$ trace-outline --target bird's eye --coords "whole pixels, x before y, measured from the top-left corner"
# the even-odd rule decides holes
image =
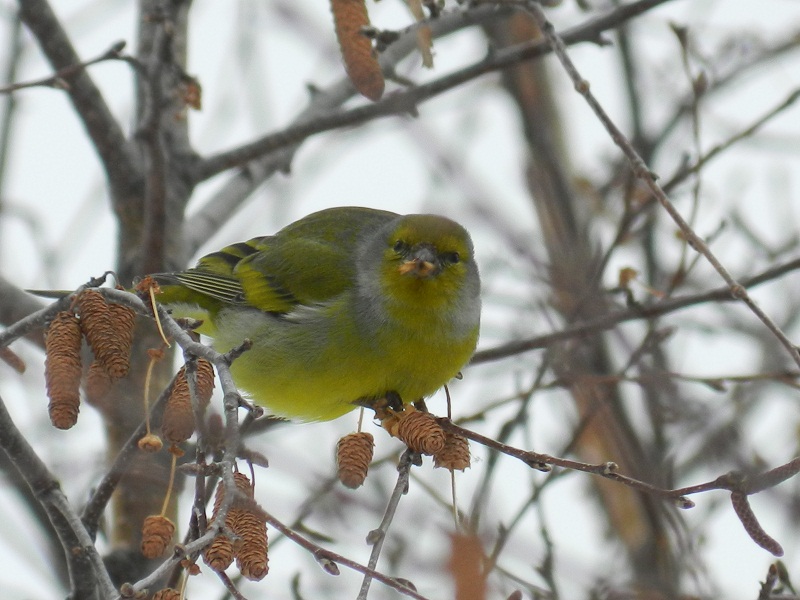
[[[405,254],[408,249],[408,244],[402,240],[397,240],[394,244],[393,249],[396,253],[401,254]]]
[[[450,264],[455,264],[460,262],[460,256],[458,252],[452,251],[454,252],[448,252],[443,254],[442,257],[443,261]]]

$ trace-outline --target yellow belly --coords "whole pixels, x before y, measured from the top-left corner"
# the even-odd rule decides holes
[[[218,335],[215,345],[220,351],[226,351],[247,337],[253,341],[253,348],[234,361],[231,369],[236,383],[252,400],[278,415],[305,421],[326,420],[338,417],[356,408],[356,401],[382,397],[389,391],[397,392],[406,403],[432,394],[450,380],[469,359],[477,341],[477,329],[461,339],[449,339],[440,332],[404,328],[400,330],[384,326],[379,334],[366,334],[353,320],[336,312],[335,306],[329,312],[294,323],[262,313],[220,315],[217,324]]]

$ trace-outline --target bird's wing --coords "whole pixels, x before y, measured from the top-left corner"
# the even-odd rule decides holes
[[[250,305],[267,312],[283,313],[291,311],[299,305],[312,305],[327,301],[352,286],[355,278],[358,245],[361,238],[373,232],[398,215],[391,212],[352,207],[339,207],[314,213],[288,226],[273,236],[260,237],[234,244],[201,258],[196,267],[182,272],[156,275],[156,280],[166,285],[162,299],[167,302],[195,303],[212,312],[226,305]]]
[[[364,236],[374,232],[385,223],[395,218],[396,214],[385,211],[350,207],[341,207],[315,213],[290,225],[261,243],[258,251],[242,259],[234,269],[234,274],[244,288],[247,303],[267,311],[287,312],[299,305],[314,305],[331,299],[354,285],[359,242]]]
[[[160,302],[170,304],[179,303],[196,304],[212,312],[226,304],[245,304],[246,300],[241,281],[234,276],[234,269],[241,260],[256,252],[266,238],[260,237],[244,242],[236,243],[201,258],[195,267],[179,272],[154,274],[153,277],[161,286]]]

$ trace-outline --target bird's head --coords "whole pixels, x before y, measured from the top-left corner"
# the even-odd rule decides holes
[[[400,216],[377,231],[366,246],[361,258],[366,268],[360,275],[361,283],[369,277],[368,287],[373,294],[389,304],[401,305],[420,310],[462,310],[467,305],[476,305],[479,292],[479,275],[474,259],[473,247],[469,234],[461,225],[445,217],[424,214]]]

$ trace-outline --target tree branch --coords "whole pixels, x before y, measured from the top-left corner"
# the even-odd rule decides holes
[[[413,87],[405,91],[388,94],[379,102],[333,113],[322,114],[310,122],[304,121],[240,147],[210,156],[196,164],[193,174],[195,181],[203,181],[229,168],[241,165],[270,153],[295,145],[316,134],[344,127],[353,126],[383,117],[407,114],[415,115],[419,104],[485,74],[502,70],[523,61],[543,56],[551,51],[548,42],[529,43],[489,54],[485,59],[428,83]],[[640,0],[573,28],[563,34],[564,43],[571,44],[588,41],[599,43],[603,32],[670,0]],[[486,12],[470,14],[468,19],[461,17],[458,24],[459,28],[474,24],[488,18],[501,2],[493,2]],[[433,30],[435,35],[442,35],[449,30],[444,29],[440,31]],[[434,28],[437,20],[424,23]],[[382,66],[387,69],[386,61],[381,61]]]
[[[69,570],[72,590],[76,598],[93,598],[97,592],[102,599],[112,598],[116,596],[116,592],[103,563],[80,519],[61,490],[58,482],[31,447],[15,425],[3,402],[0,397],[0,445],[30,487],[35,497],[48,513],[62,546]]]
[[[727,286],[696,294],[675,297],[649,305],[637,305],[627,309],[607,314],[593,320],[575,324],[562,330],[524,340],[515,341],[493,348],[477,352],[469,364],[479,364],[508,357],[531,350],[547,347],[556,342],[582,337],[610,329],[621,323],[633,320],[655,318],[688,307],[709,302],[728,302],[736,300]],[[753,277],[743,279],[739,282],[743,287],[748,288],[773,280],[793,271],[800,269],[800,258],[769,269]]]
[[[734,278],[728,270],[710,249],[704,240],[696,233],[670,200],[667,194],[657,181],[657,176],[645,163],[639,154],[605,110],[591,91],[589,82],[582,77],[567,53],[565,40],[557,34],[553,25],[547,18],[537,2],[529,0],[523,0],[525,8],[533,15],[548,43],[552,48],[575,87],[576,91],[581,94],[616,144],[627,158],[636,177],[642,180],[664,209],[680,229],[687,243],[707,260],[727,284],[730,293],[734,298],[743,302],[753,313],[773,334],[787,351],[795,363],[800,367],[800,350],[748,294],[745,287]],[[794,102],[791,96],[787,102]]]

